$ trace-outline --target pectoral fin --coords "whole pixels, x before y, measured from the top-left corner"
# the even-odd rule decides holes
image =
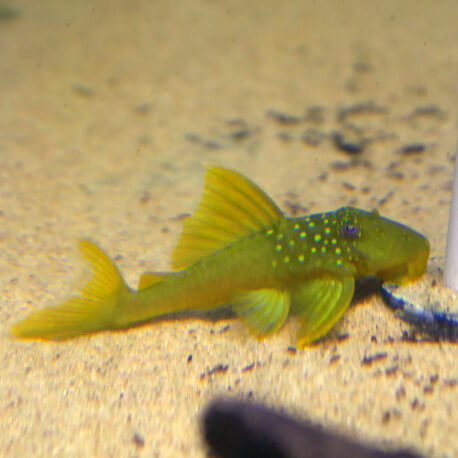
[[[299,317],[302,323],[297,335],[297,347],[301,348],[312,343],[327,333],[341,317],[350,304],[354,291],[354,277],[338,277],[326,276],[308,280],[292,292],[292,306],[294,311]]]
[[[234,310],[249,328],[252,333],[259,337],[264,337],[277,331],[283,324],[288,314],[290,307],[290,296],[288,292],[276,289],[259,289],[259,290],[239,292],[235,294],[231,302]]]

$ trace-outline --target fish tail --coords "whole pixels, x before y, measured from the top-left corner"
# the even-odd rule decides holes
[[[72,337],[101,330],[120,327],[116,322],[116,316],[119,309],[126,302],[131,291],[126,284],[116,266],[106,254],[96,245],[88,240],[84,239],[79,242],[79,248],[83,257],[88,262],[92,277],[77,294],[58,306],[53,306],[32,312],[29,316],[12,327],[12,333],[16,336],[23,339],[33,339],[58,340]]]

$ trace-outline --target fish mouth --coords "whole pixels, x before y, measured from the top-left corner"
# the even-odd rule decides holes
[[[394,283],[400,285],[405,285],[415,280],[425,272],[427,267],[428,255],[423,257],[419,257],[410,262],[403,263],[395,265],[380,271],[375,274],[382,279],[384,283]]]
[[[401,285],[409,282],[410,280],[408,265],[404,263],[402,263],[382,270],[376,273],[377,277],[381,278],[384,283],[393,283]]]

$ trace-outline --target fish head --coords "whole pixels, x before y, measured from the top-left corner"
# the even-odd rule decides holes
[[[407,226],[383,217],[375,210],[371,212],[351,207],[345,207],[336,211],[337,232],[344,251],[347,255],[347,259],[355,265],[358,276],[375,275],[384,281],[399,284],[405,284],[415,279],[425,272],[430,250],[430,244],[426,237]]]

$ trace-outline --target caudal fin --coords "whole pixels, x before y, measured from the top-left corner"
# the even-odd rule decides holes
[[[76,296],[72,297],[61,305],[49,307],[33,312],[29,316],[12,327],[12,333],[19,338],[28,339],[63,339],[114,327],[113,315],[116,311],[116,307],[122,298],[129,290],[116,266],[104,252],[96,245],[88,240],[81,240],[78,245],[83,257],[90,265],[92,277]]]

